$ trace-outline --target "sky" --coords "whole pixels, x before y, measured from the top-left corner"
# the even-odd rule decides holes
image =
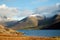
[[[59,9],[57,6],[60,5],[60,0],[0,0],[0,20],[1,20],[5,19],[5,16],[9,18],[6,19],[11,20],[21,20],[21,19],[34,13],[36,14],[40,12],[40,14],[43,14],[47,16],[48,17],[47,15],[53,11]],[[46,12],[46,10],[47,10],[47,11]],[[44,13],[42,13],[42,12],[43,12]]]

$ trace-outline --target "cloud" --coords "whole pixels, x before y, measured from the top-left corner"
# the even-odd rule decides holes
[[[47,6],[35,8],[37,9],[35,10],[41,12],[44,11],[46,12],[47,10],[47,12],[57,10],[60,8],[60,3],[56,3],[56,4],[52,6]]]
[[[56,3],[56,6],[59,7],[60,7],[60,3]]]
[[[49,16],[50,16],[51,13],[53,15],[59,12],[56,11],[60,10],[60,3],[58,3],[52,6],[50,6],[46,7],[48,6],[40,7],[36,8],[34,12],[30,11],[32,10],[24,9],[22,10],[15,7],[8,7],[8,6],[4,4],[0,5],[0,21],[2,19],[6,20],[4,19],[8,19],[11,20],[9,19],[14,20],[12,19],[16,20],[21,18],[24,17],[28,16],[34,13],[35,14],[39,14],[44,15],[48,17]],[[47,16],[47,15],[48,15],[48,16]]]
[[[15,7],[8,7],[7,5],[4,4],[0,5],[0,19],[4,20],[2,19],[6,20],[5,19],[11,20],[9,19],[14,20],[12,19],[16,20],[22,17],[25,17],[32,14],[32,11],[31,10],[27,10],[27,9],[21,11],[21,10]]]
[[[25,10],[24,9],[20,15],[23,16],[28,16],[34,13],[30,10],[26,9]]]
[[[47,6],[41,7],[36,8],[35,13],[36,14],[44,15],[48,17],[51,16],[55,15],[56,14],[60,14],[58,11],[60,10],[60,3],[56,3],[56,4],[52,6],[49,6],[45,7]]]
[[[20,12],[20,10],[14,7],[9,7],[4,4],[0,5],[0,17],[3,18],[5,17],[3,16],[9,17],[7,18],[11,18],[15,16],[18,16]]]

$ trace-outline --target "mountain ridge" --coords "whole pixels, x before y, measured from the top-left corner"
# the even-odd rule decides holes
[[[14,27],[12,27],[12,29],[18,29],[19,30],[19,29],[29,29],[30,28],[30,29],[44,29],[45,27],[48,27],[49,24],[49,26],[52,25],[53,23],[58,21],[58,19],[60,19],[60,16],[59,15],[56,15],[53,17],[49,19],[48,20],[45,17],[38,16],[38,17],[35,15],[33,16],[34,15],[27,17],[20,21],[19,20],[16,26],[14,25]],[[50,20],[50,23],[49,23]],[[46,23],[47,22],[47,24]],[[58,17],[59,17],[59,18]],[[58,18],[58,19],[57,18]],[[47,20],[47,21],[46,20]],[[40,21],[40,22],[39,22]],[[46,21],[46,22],[45,21]],[[19,25],[19,26],[18,25]]]
[[[41,29],[48,28],[48,26],[55,24],[56,24],[57,21],[57,23],[60,22],[60,15],[56,15],[50,18],[46,18],[46,16],[34,15],[36,14],[32,15],[31,15],[22,19],[23,20],[18,21],[14,22],[16,21],[7,22],[6,21],[7,25],[6,27],[11,28],[15,30],[26,29]]]

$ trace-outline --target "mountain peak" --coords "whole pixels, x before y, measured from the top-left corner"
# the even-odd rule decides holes
[[[33,17],[37,19],[42,20],[44,19],[44,16],[39,14],[32,14],[34,15],[30,15],[29,18],[32,18]]]

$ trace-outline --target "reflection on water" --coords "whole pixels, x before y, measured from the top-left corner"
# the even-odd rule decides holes
[[[60,36],[60,30],[18,30],[19,32],[23,32],[25,35],[30,36]]]

